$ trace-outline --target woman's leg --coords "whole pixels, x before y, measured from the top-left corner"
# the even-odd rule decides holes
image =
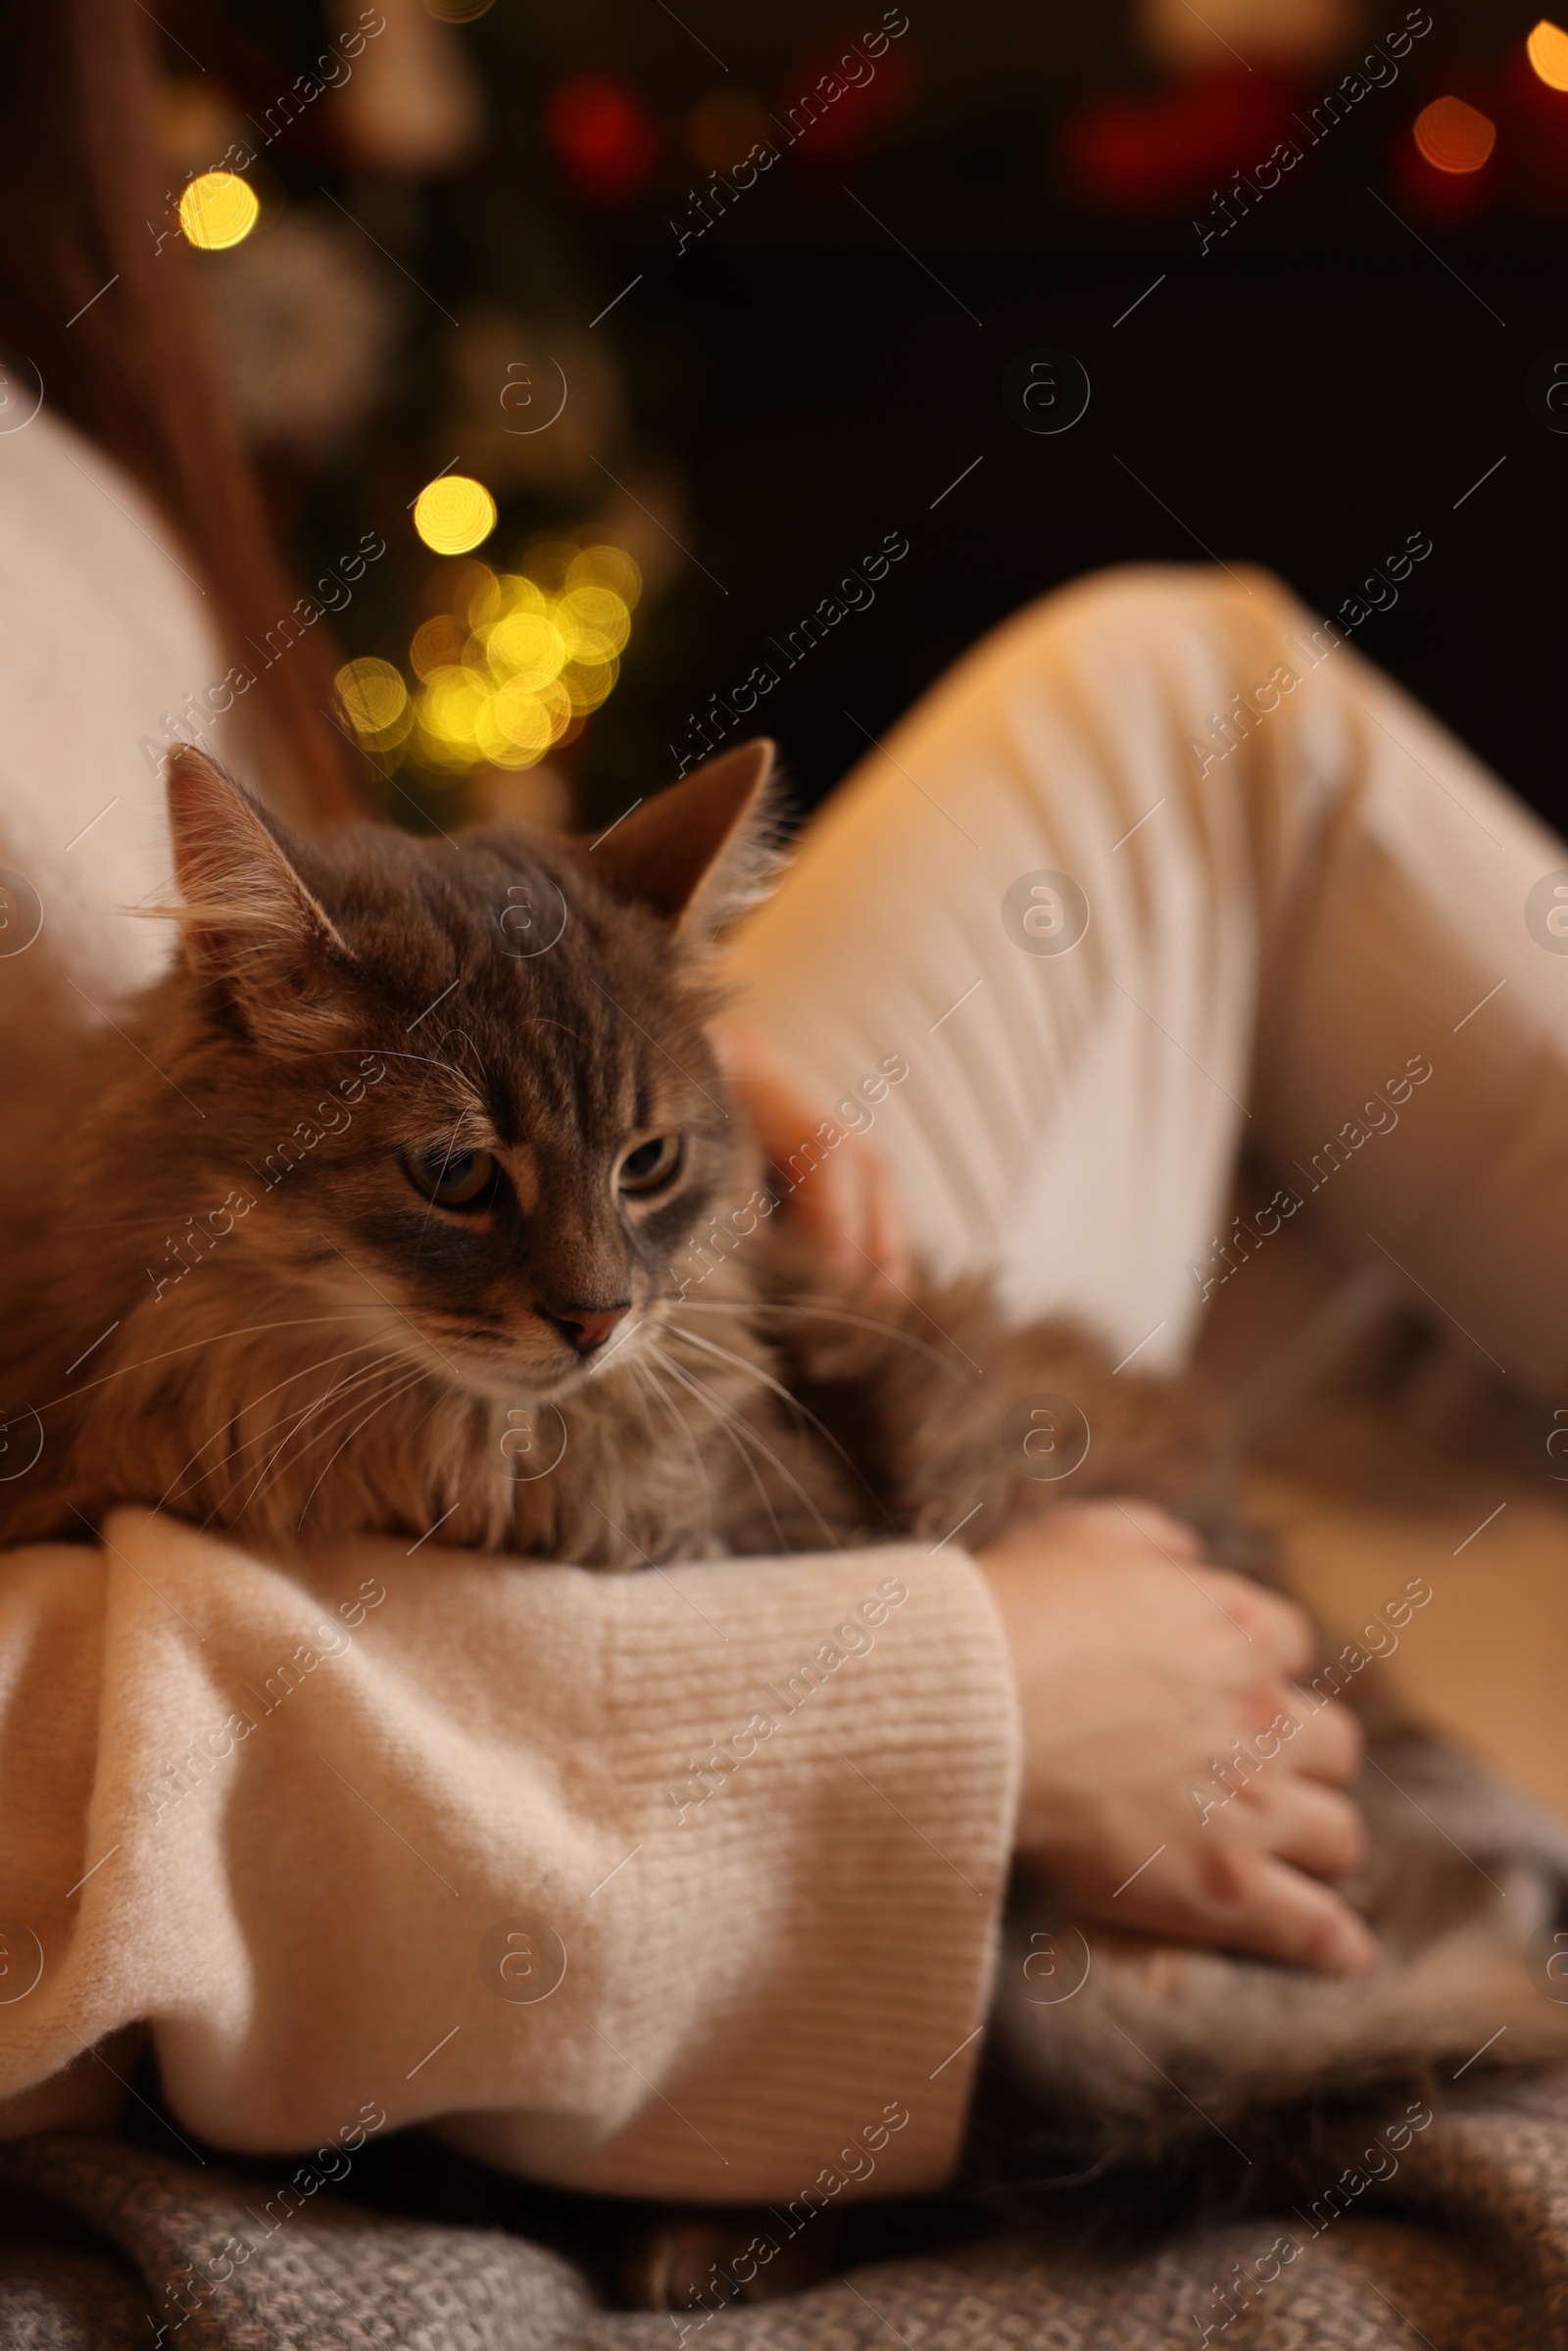
[[[1568,939],[1550,927],[1566,850],[1422,711],[1265,574],[1169,568],[1103,573],[1033,606],[981,644],[878,747],[809,827],[783,889],[746,926],[733,955],[742,1004],[825,1111],[890,1061],[909,1068],[872,1111],[921,1245],[941,1267],[992,1266],[1016,1311],[1075,1310],[1148,1369],[1181,1360],[1212,1284],[1267,1233],[1219,1249],[1238,1151],[1249,1144],[1319,1242],[1347,1258],[1389,1262],[1509,1373],[1546,1388],[1563,1368],[1558,1329],[1568,1268]]]

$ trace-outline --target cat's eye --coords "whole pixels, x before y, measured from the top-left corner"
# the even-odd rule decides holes
[[[646,1197],[666,1189],[680,1173],[685,1157],[685,1139],[676,1133],[654,1137],[628,1151],[619,1164],[615,1181],[620,1194],[633,1197]]]
[[[475,1150],[454,1150],[446,1140],[407,1146],[402,1152],[402,1163],[412,1183],[427,1199],[443,1206],[458,1208],[478,1205],[488,1198],[497,1177],[497,1161],[491,1152]]]

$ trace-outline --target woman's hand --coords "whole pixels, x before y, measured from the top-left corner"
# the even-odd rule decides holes
[[[889,1171],[879,1151],[787,1079],[766,1041],[756,1031],[727,1017],[713,1024],[710,1034],[727,1080],[754,1124],[767,1159],[784,1185],[787,1209],[820,1246],[831,1267],[844,1279],[868,1292],[902,1288],[909,1279],[909,1250],[906,1225]],[[825,1121],[841,1140],[831,1144],[820,1134]]]
[[[1245,1949],[1340,1973],[1360,1972],[1375,1963],[1378,1946],[1366,1926],[1323,1880],[1352,1871],[1365,1849],[1361,1814],[1342,1790],[1361,1761],[1360,1728],[1347,1709],[1294,1686],[1311,1662],[1309,1624],[1300,1609],[1240,1577],[1204,1564],[1195,1535],[1154,1505],[1133,1499],[1070,1504],[976,1554],[1003,1615],[1018,1679],[1026,1749],[1016,1849],[1042,1865],[1082,1919]]]
[[[1289,1679],[1308,1666],[1311,1637],[1302,1611],[1243,1579],[1203,1564],[1194,1534],[1152,1504],[1131,1500],[1067,1505],[977,1555],[1003,1615],[1018,1679],[1026,1740],[1017,1849],[1046,1868],[1082,1917],[1350,1973],[1373,1964],[1377,1948],[1368,1929],[1322,1879],[1348,1873],[1360,1859],[1365,1836],[1357,1808],[1340,1791],[1360,1763],[1360,1730],[1344,1707],[1298,1691]],[[904,1286],[909,1278],[907,1238],[891,1179],[878,1151],[836,1120],[837,1144],[819,1138],[826,1112],[787,1078],[760,1034],[726,1018],[711,1033],[722,1066],[787,1191],[787,1205],[844,1277],[869,1289]]]

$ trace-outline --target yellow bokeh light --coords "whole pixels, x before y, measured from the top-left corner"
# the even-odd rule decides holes
[[[472,739],[475,717],[485,697],[482,685],[465,665],[449,665],[436,668],[425,682],[416,700],[420,723],[445,741],[459,744]]]
[[[410,650],[410,661],[416,674],[422,679],[428,678],[437,667],[461,663],[467,635],[461,621],[447,613],[441,613],[423,622],[415,633]]]
[[[508,680],[488,702],[480,719],[479,736],[489,758],[498,765],[514,767],[535,764],[565,732],[573,715],[571,701],[560,683],[553,680],[536,691],[523,688],[518,680]]]
[[[612,588],[588,585],[568,589],[556,604],[552,617],[568,643],[572,659],[600,663],[620,654],[629,636],[630,616],[624,602]]]
[[[578,541],[555,531],[537,533],[523,550],[530,576],[554,589],[564,581],[568,567],[579,553]]]
[[[459,474],[447,474],[429,483],[419,494],[413,509],[415,528],[423,543],[440,555],[465,554],[487,538],[497,522],[497,508],[488,490],[477,480]]]
[[[500,583],[494,570],[480,560],[473,560],[463,565],[464,591],[461,608],[466,614],[470,627],[477,629],[497,615],[501,609]],[[456,602],[452,609],[459,610]]]
[[[368,657],[349,661],[337,671],[334,683],[344,712],[360,737],[373,742],[397,735],[407,715],[408,694],[403,677],[392,664],[382,660]]]
[[[411,646],[411,663],[422,683],[402,713],[399,741],[412,730],[412,748],[431,784],[446,786],[479,765],[517,771],[539,764],[557,745],[573,739],[614,687],[643,580],[632,557],[616,546],[550,532],[537,535],[522,553],[528,570],[497,573],[481,562],[452,565],[442,609],[420,624]],[[466,494],[466,512],[489,529],[496,511],[482,485],[447,476],[427,486],[417,506],[456,490]],[[416,514],[421,536],[432,543],[424,514]],[[446,541],[437,552],[457,554],[456,544]]]
[[[1552,89],[1568,92],[1568,33],[1549,20],[1541,20],[1528,36],[1526,47],[1530,63],[1540,79]]]
[[[618,677],[618,662],[612,659],[604,662],[573,661],[563,673],[562,683],[570,696],[573,709],[580,713],[596,710],[608,697]]]
[[[528,689],[540,688],[558,676],[566,659],[567,648],[559,629],[542,614],[514,610],[485,632],[485,652],[490,666],[500,678],[515,677]]]
[[[498,610],[505,614],[523,613],[547,615],[551,600],[534,579],[521,574],[503,574],[497,582]]]
[[[565,584],[568,589],[586,585],[608,587],[617,594],[628,611],[635,610],[642,591],[642,579],[638,565],[627,552],[615,545],[597,543],[583,548],[572,560],[566,569]]]
[[[216,251],[231,248],[244,240],[256,225],[261,208],[255,192],[241,175],[227,171],[212,171],[190,180],[179,198],[178,215],[181,230],[190,244],[203,250]]]

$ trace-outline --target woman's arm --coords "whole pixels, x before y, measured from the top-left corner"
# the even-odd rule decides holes
[[[1130,1929],[1224,1943],[1348,1973],[1372,1964],[1376,1944],[1361,1921],[1321,1879],[1348,1873],[1361,1857],[1365,1828],[1345,1788],[1361,1758],[1359,1728],[1346,1708],[1301,1697],[1288,1681],[1309,1662],[1310,1631],[1302,1611],[1244,1579],[1204,1565],[1194,1533],[1152,1504],[1131,1498],[1060,1509],[977,1554],[1004,1617],[1019,1690],[1025,1754],[1017,1847],[1049,1873],[1079,1916]],[[900,1288],[911,1278],[906,1227],[886,1162],[858,1133],[842,1129],[840,1142],[787,1191],[787,1207],[849,1277]],[[730,1020],[716,1036],[728,1071],[776,1168],[797,1164],[821,1113],[784,1071],[761,1033]],[[1261,1739],[1269,1752],[1256,1777],[1224,1776],[1237,1740],[1250,1753]],[[1270,1730],[1284,1715],[1288,1737]]]
[[[288,1575],[176,1521],[127,1509],[110,1519],[104,1547],[42,1546],[0,1559],[0,1860],[9,1957],[0,1987],[0,2088],[21,2093],[128,2023],[146,2022],[177,2125],[235,2149],[323,2146],[378,2111],[390,2126],[444,2117],[475,2152],[548,2180],[629,2193],[790,2200],[824,2173],[871,2192],[935,2186],[952,2167],[985,2004],[1011,1833],[1018,1754],[1010,1666],[987,1585],[964,1555],[905,1547],[610,1577],[368,1540]],[[84,2114],[100,2064],[79,2076]]]

